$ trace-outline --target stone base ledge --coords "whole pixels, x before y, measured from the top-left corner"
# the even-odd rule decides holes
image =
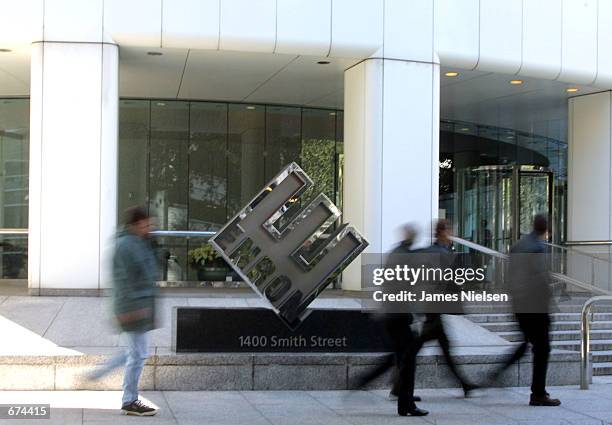
[[[339,390],[354,389],[359,375],[380,364],[385,355],[380,353],[355,353],[278,354],[274,353],[240,354],[206,354],[202,353],[184,354],[175,354],[158,349],[146,362],[140,385],[141,390]],[[123,370],[119,369],[103,379],[95,382],[86,380],[86,375],[106,359],[109,355],[86,354],[71,356],[0,356],[0,390],[121,390]],[[465,375],[475,382],[484,383],[489,373],[501,365],[506,356],[508,347],[493,349],[489,347],[461,347],[454,358]],[[458,383],[451,374],[442,355],[434,349],[426,348],[418,355],[416,384],[417,388],[444,388],[457,387]],[[580,376],[580,353],[556,350],[551,353],[547,385],[578,385]],[[511,366],[498,382],[497,386],[529,386],[531,381],[532,367],[531,356],[525,356],[520,362]],[[369,388],[388,388],[391,377],[389,373],[371,384]],[[482,351],[474,355],[472,351]]]

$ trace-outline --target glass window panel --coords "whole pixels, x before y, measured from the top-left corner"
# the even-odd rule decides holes
[[[228,127],[229,131],[228,138],[228,209],[227,213],[229,218],[236,214],[238,210],[253,198],[265,183],[264,162],[265,116],[265,108],[261,105],[230,104],[228,114]]]
[[[328,110],[304,109],[302,116],[302,144],[301,163],[304,170],[311,178],[315,184],[304,195],[304,202],[311,200],[321,192],[326,194],[330,199],[334,200],[335,166],[335,144],[336,122],[336,112]]]
[[[29,150],[29,99],[5,99],[0,101],[0,160],[1,164],[0,187],[0,227],[9,228],[28,228],[28,184]]]
[[[148,164],[150,101],[122,100],[119,105],[119,131],[118,154],[118,223],[123,223],[123,212],[132,205],[147,205]]]
[[[151,212],[156,218],[159,229],[176,230],[183,230],[187,228],[188,182],[188,166],[189,120],[189,104],[185,102],[153,102],[151,106],[150,179],[150,196],[149,203]]]
[[[150,163],[149,182],[149,207],[151,214],[155,217],[158,228],[166,230],[186,230],[188,221],[188,188],[189,104],[188,102],[152,101],[151,108]],[[187,262],[187,241],[183,238],[170,237],[157,239],[161,246],[159,250],[161,265],[161,279],[172,281],[186,280]]]
[[[335,167],[336,179],[335,183],[336,185],[335,189],[336,193],[335,202],[341,211],[343,210],[343,176],[342,172],[344,165],[344,134],[343,112],[337,110],[336,121],[336,160]]]
[[[293,107],[270,106],[266,108],[266,145],[265,168],[265,180],[268,181],[272,178],[282,169],[292,162],[300,163],[301,119],[301,109]]]
[[[198,103],[191,104],[190,119],[189,181],[189,230],[207,230],[218,231],[227,220],[227,160],[226,156],[227,146],[227,104],[219,103]]]
[[[28,223],[29,124],[29,99],[0,99],[0,228],[28,228]],[[28,239],[27,235],[5,235],[0,237],[0,279],[27,279],[27,253]]]

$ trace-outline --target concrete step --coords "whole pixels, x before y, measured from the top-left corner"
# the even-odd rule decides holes
[[[559,331],[551,331],[550,333],[551,341],[580,341],[580,330],[561,330]],[[591,341],[612,339],[612,330],[608,329],[596,329],[591,331]],[[511,342],[522,341],[523,337],[521,332],[513,331],[509,331],[507,332],[496,332],[497,335],[502,337]]]
[[[592,360],[594,364],[608,362],[612,362],[612,350],[591,350],[592,356]]]
[[[178,354],[158,346],[147,360],[144,368],[140,386],[142,390],[166,390],[185,391],[208,390],[335,390],[355,388],[358,377],[369,369],[377,367],[384,358],[383,353],[252,353],[218,354],[198,353]],[[75,355],[39,356],[0,356],[0,390],[117,390],[121,388],[123,370],[119,370],[95,383],[84,378],[112,354],[82,354],[75,350]],[[453,356],[461,370],[477,383],[481,382],[507,358],[510,344],[495,346],[485,346],[457,347],[453,352]],[[416,384],[418,388],[447,388],[457,386],[438,347],[425,347],[418,356]],[[579,353],[555,350],[551,353],[547,385],[576,385],[579,381]],[[499,386],[528,386],[531,381],[532,359],[530,354],[511,367],[501,378]],[[389,388],[391,369],[388,374],[375,382],[368,388]]]
[[[506,332],[519,331],[519,327],[517,322],[511,321],[513,322],[490,322],[480,323],[481,326],[493,332]],[[580,322],[568,321],[553,321],[551,325],[551,331],[580,331]],[[596,321],[591,323],[591,330],[608,330],[612,329],[612,321]]]
[[[464,312],[467,314],[500,314],[507,313],[505,314],[513,313],[513,308],[509,305],[469,305],[464,307]],[[571,304],[562,304],[557,306],[558,308],[557,313],[580,313],[584,303],[573,303]],[[612,305],[608,304],[598,304],[595,309],[597,312],[604,313],[612,313]]]
[[[600,362],[598,363],[593,363],[593,376],[612,375],[612,362]]]
[[[580,352],[580,341],[555,340],[557,341],[551,341],[551,347],[557,349],[573,351]],[[590,344],[590,348],[591,352],[602,351],[608,351],[612,350],[612,339],[602,339],[600,340],[591,340]]]
[[[513,322],[515,319],[514,314],[510,313],[481,313],[479,314],[468,314],[464,316],[473,322],[478,324],[484,323],[507,322]],[[579,323],[581,318],[580,312],[575,312],[573,313],[553,313],[552,318],[553,322],[560,322],[567,321]],[[608,321],[612,324],[612,313],[595,313],[594,317],[594,321]]]

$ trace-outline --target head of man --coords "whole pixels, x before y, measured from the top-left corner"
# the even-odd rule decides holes
[[[410,223],[407,223],[403,228],[403,239],[405,244],[409,246],[412,246],[415,242],[418,236],[418,230],[416,226]]]
[[[451,243],[450,236],[452,235],[450,225],[448,221],[444,219],[440,219],[435,223],[434,236],[437,243],[443,245],[450,245]]]
[[[144,207],[140,206],[133,206],[135,207],[128,208],[125,212],[125,223],[127,230],[141,238],[147,238],[151,229],[151,219],[148,213]]]
[[[546,239],[548,230],[548,221],[546,215],[542,214],[538,214],[534,217],[533,226],[533,230],[536,235],[541,239]]]

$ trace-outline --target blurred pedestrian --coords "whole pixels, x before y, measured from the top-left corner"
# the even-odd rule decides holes
[[[472,391],[478,388],[478,386],[469,381],[459,370],[451,354],[450,344],[442,317],[441,313],[436,311],[436,306],[432,305],[427,307],[426,319],[423,325],[423,331],[419,340],[419,345],[434,340],[438,342],[442,351],[447,364],[453,374],[459,382],[464,392],[464,397],[469,397]],[[437,258],[435,260],[436,266],[443,269],[454,265],[455,257],[451,248],[452,242],[450,238],[452,235],[449,223],[445,220],[441,219],[435,223],[434,242],[431,246],[423,251],[431,254],[435,254]],[[453,313],[460,313],[462,310],[460,301],[451,306]],[[448,289],[448,283],[444,283]]]
[[[393,398],[397,395],[397,411],[400,416],[426,416],[429,412],[423,409],[418,408],[415,402],[422,400],[414,395],[416,364],[416,356],[420,348],[417,343],[416,336],[412,331],[413,315],[407,312],[403,313],[385,312],[383,320],[385,330],[394,354],[386,355],[383,360],[376,368],[357,378],[357,388],[363,387],[391,369],[395,368],[393,387],[390,394]],[[404,228],[404,239],[389,255],[389,260],[385,268],[393,268],[397,265],[406,264],[409,260],[409,254],[417,252],[412,248],[418,234],[416,228],[407,224]]]
[[[125,228],[118,233],[113,260],[113,288],[112,293],[114,313],[119,327],[128,340],[126,350],[110,359],[107,363],[89,375],[89,379],[99,379],[113,370],[125,365],[122,404],[121,410],[124,415],[151,416],[157,413],[156,409],[147,405],[138,399],[138,384],[148,353],[148,331],[155,328],[155,306],[157,267],[156,258],[149,237],[151,226],[151,220],[145,208],[137,206],[125,211]]]
[[[551,281],[546,259],[547,248],[544,242],[547,238],[548,224],[546,216],[542,215],[535,215],[533,223],[533,231],[524,237],[510,249],[509,274],[508,286],[511,293],[513,309],[520,329],[523,335],[523,341],[500,369],[491,374],[491,381],[497,380],[501,373],[518,360],[525,354],[529,342],[532,346],[533,358],[533,366],[530,405],[535,406],[557,406],[561,404],[560,400],[551,398],[545,389],[548,362],[550,350],[550,318],[549,313],[552,306],[552,296]]]

